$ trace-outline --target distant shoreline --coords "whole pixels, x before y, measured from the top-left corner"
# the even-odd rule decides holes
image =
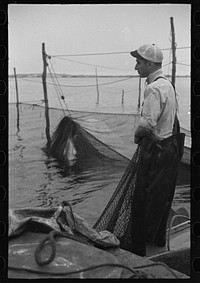
[[[80,77],[84,78],[97,77],[94,75],[86,75],[80,74],[76,75],[64,74],[56,74],[57,77],[62,78],[80,78]],[[35,73],[33,74],[17,74],[17,77],[20,78],[38,78],[42,77],[42,74]],[[137,75],[98,75],[98,77],[130,77],[140,77]],[[191,77],[188,75],[176,75],[176,77]],[[14,76],[14,74],[8,76],[9,78],[13,78]],[[171,77],[171,75],[164,75],[167,77]],[[51,76],[47,74],[47,77],[51,77]]]

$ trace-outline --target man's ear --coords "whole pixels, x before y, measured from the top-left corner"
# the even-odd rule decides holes
[[[148,61],[148,65],[151,70],[154,64],[153,62]]]

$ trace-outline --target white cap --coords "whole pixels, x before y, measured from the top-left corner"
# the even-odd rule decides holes
[[[145,44],[138,48],[138,49],[131,52],[129,53],[134,57],[139,58],[143,57],[142,58],[155,63],[162,63],[163,59],[163,55],[162,50],[155,45],[156,44],[149,45]]]

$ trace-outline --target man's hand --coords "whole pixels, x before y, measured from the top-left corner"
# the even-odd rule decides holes
[[[142,142],[142,138],[143,136],[147,136],[151,134],[151,130],[147,128],[143,127],[139,125],[136,130],[134,136],[134,141],[136,144],[140,144]]]
[[[142,141],[142,137],[136,136],[134,136],[134,141],[136,144],[140,144]]]

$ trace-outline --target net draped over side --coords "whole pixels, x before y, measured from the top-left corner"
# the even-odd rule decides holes
[[[131,250],[132,244],[131,240],[132,226],[132,204],[133,196],[135,188],[137,172],[141,152],[141,148],[142,147],[138,146],[128,166],[117,187],[114,193],[108,203],[103,212],[93,227],[98,231],[107,230],[113,233],[120,241],[120,247],[127,250]]]

